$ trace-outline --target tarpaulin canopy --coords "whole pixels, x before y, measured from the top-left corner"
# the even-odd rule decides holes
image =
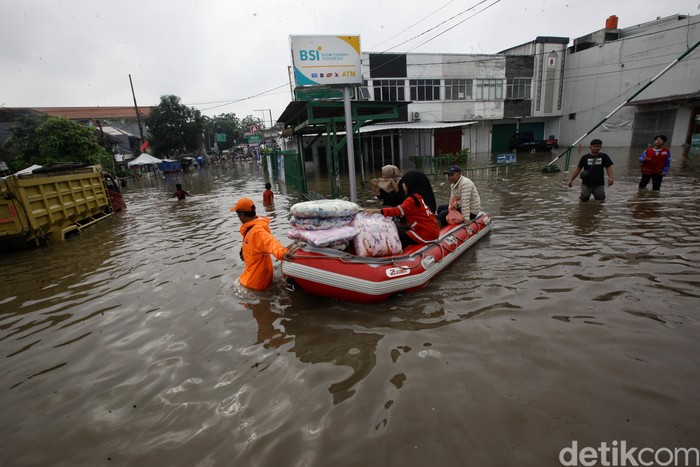
[[[158,164],[163,161],[150,155],[145,152],[132,161],[128,162],[128,167],[145,165]]]

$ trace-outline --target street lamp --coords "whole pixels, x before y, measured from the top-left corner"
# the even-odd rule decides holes
[[[270,122],[270,130],[273,126],[273,123],[271,109],[256,109],[253,111],[259,111],[263,112],[263,126],[265,126],[265,111],[267,111],[269,112]]]

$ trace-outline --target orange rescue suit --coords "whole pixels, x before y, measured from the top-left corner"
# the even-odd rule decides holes
[[[273,267],[270,253],[280,260],[288,250],[272,234],[269,227],[270,219],[265,217],[258,217],[242,225],[240,231],[243,237],[242,252],[246,267],[238,281],[243,285],[254,290],[264,290],[272,284],[273,276]]]

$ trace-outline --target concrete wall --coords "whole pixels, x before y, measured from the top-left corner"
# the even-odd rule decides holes
[[[569,145],[596,125],[613,110],[636,92],[653,77],[700,39],[700,15],[679,20],[663,21],[620,30],[623,35],[620,39],[595,46],[582,51],[567,54],[565,72],[561,141]],[[696,49],[693,55],[680,62],[639,95],[635,100],[662,98],[700,92],[700,75],[697,56],[700,52]],[[626,106],[610,118],[605,128],[600,128],[587,137],[585,143],[596,137],[601,138],[606,146],[629,146],[632,138],[634,116],[638,109],[634,106]],[[680,141],[687,129],[687,122],[681,122],[674,133]]]
[[[504,79],[503,93],[505,97],[505,56],[499,55],[467,54],[406,54],[405,97],[410,100],[409,79],[433,79],[440,80],[443,86],[445,79]],[[486,119],[498,119],[503,118],[504,107],[503,100],[493,101],[479,101],[475,100],[455,101],[444,101],[445,94],[444,87],[441,87],[440,101],[424,101],[411,103],[408,107],[408,114],[409,118],[417,111],[420,115],[420,121],[430,122],[441,121],[449,122],[470,120],[475,118]],[[363,75],[369,76],[369,69],[368,65],[363,65]],[[363,63],[369,63],[368,54],[363,54]],[[405,77],[394,77],[399,80]],[[372,88],[372,80],[368,86]]]

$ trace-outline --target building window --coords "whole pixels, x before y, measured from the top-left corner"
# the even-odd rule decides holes
[[[531,79],[525,78],[515,78],[513,79],[508,79],[506,86],[507,90],[506,97],[510,99],[531,99]]]
[[[476,80],[476,91],[475,96],[476,100],[493,101],[503,99],[503,79],[482,79],[480,80]]]
[[[445,79],[445,100],[472,100],[472,89],[473,83],[471,79]]]
[[[422,79],[420,80],[409,80],[410,92],[411,101],[431,101],[440,100],[440,80],[428,79]]]
[[[399,80],[373,80],[374,92],[374,101],[405,101],[405,81],[401,79]]]

